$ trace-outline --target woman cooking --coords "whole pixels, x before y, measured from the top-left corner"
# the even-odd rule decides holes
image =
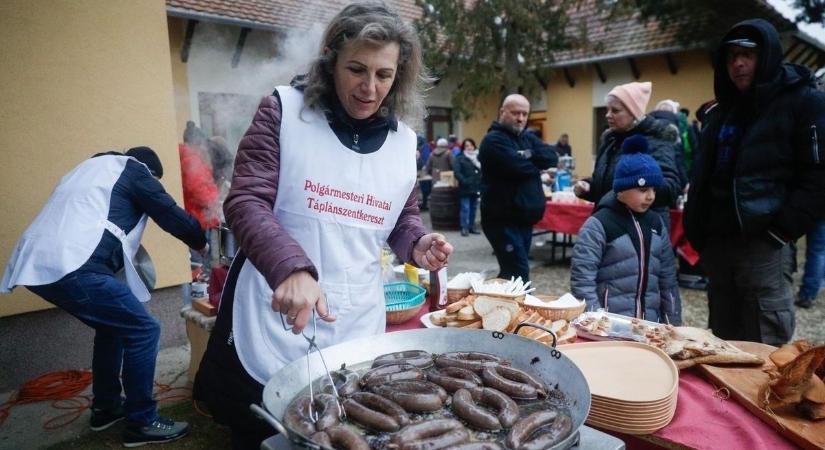
[[[380,247],[386,242],[401,259],[430,271],[445,267],[452,248],[440,234],[427,234],[420,219],[414,187],[416,176],[416,135],[400,118],[415,123],[424,111],[420,91],[425,80],[419,42],[413,29],[381,2],[348,5],[331,21],[324,34],[321,51],[306,76],[296,78],[290,86],[279,87],[263,100],[238,150],[232,187],[223,207],[226,217],[242,248],[235,259],[224,288],[220,311],[195,382],[195,397],[206,401],[216,421],[231,427],[233,448],[255,448],[275,431],[248,411],[251,403],[261,404],[263,387],[281,367],[307,354],[308,342],[300,333],[316,336],[315,342],[322,348],[354,338],[380,334],[385,331],[385,312],[380,260]]]

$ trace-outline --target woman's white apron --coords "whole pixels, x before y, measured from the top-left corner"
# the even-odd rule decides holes
[[[318,271],[320,285],[337,319],[333,324],[317,319],[316,342],[320,348],[355,338],[383,333],[385,329],[385,313],[382,274],[380,264],[380,250],[393,228],[414,186],[416,173],[414,132],[400,122],[397,131],[390,131],[382,147],[371,154],[358,154],[341,144],[322,114],[303,108],[303,93],[289,87],[278,87],[282,110],[280,134],[280,162],[278,191],[273,210],[275,217],[311,260]],[[238,275],[233,306],[233,337],[239,358],[247,372],[264,385],[278,369],[306,354],[308,344],[304,338],[284,329],[280,315],[271,308],[273,291],[251,261],[246,260]],[[310,321],[304,332],[311,337],[314,330]]]

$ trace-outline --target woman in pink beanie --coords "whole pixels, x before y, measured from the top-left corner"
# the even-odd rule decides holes
[[[648,140],[650,155],[658,162],[664,177],[664,184],[657,192],[656,199],[651,209],[660,214],[669,227],[669,207],[675,205],[677,197],[681,193],[679,176],[675,160],[676,143],[678,135],[667,123],[644,114],[651,96],[652,88],[651,82],[633,82],[614,87],[607,95],[606,100],[608,129],[602,135],[592,176],[575,184],[574,191],[578,197],[597,203],[612,189],[615,168],[621,155],[622,144],[626,138],[639,134]]]

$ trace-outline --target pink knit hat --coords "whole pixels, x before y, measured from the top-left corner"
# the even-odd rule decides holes
[[[651,96],[652,86],[652,82],[634,82],[614,87],[608,94],[608,96],[614,96],[620,100],[633,116],[637,119],[641,118],[644,114]]]

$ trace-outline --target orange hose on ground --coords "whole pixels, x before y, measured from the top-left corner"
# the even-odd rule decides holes
[[[92,373],[88,370],[68,370],[48,373],[38,377],[23,384],[17,392],[12,394],[6,402],[0,405],[0,427],[8,418],[10,410],[13,406],[43,401],[52,401],[51,406],[56,409],[69,411],[49,419],[42,425],[46,429],[54,429],[63,427],[73,422],[91,407],[92,401],[90,396],[81,394],[92,382]],[[191,390],[187,387],[172,387],[171,385],[155,382],[156,390],[153,397],[159,402],[179,401],[191,399]],[[181,393],[158,397],[175,391],[185,391]]]
[[[91,404],[91,400],[86,396],[79,395],[92,383],[92,373],[88,370],[68,370],[56,372],[47,373],[23,384],[17,392],[12,394],[6,402],[0,406],[0,427],[8,417],[10,408],[17,405],[43,401],[54,401],[53,406],[59,401],[77,398],[86,398],[87,404],[83,404],[78,400],[74,401],[78,404],[71,406],[61,405],[58,409],[70,409],[70,412],[54,418],[47,421],[44,427],[54,427],[51,422],[60,418],[74,415],[74,417],[64,423],[60,423],[57,427],[66,425],[77,419]]]

